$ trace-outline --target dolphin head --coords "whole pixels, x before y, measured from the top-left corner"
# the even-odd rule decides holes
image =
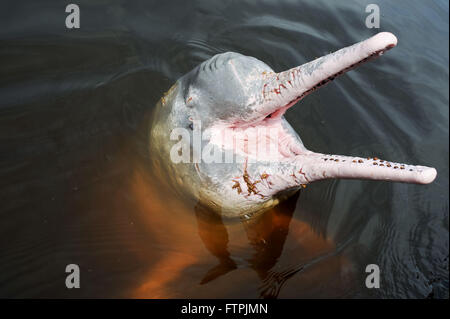
[[[248,215],[276,205],[280,199],[314,181],[331,178],[370,179],[425,184],[430,183],[436,178],[436,170],[430,167],[409,165],[376,158],[322,154],[307,150],[300,138],[283,116],[286,111],[304,97],[349,70],[369,60],[378,57],[398,43],[394,34],[383,32],[368,39],[289,70],[277,73],[264,63],[254,58],[231,52],[219,54],[204,62],[180,79],[161,100],[154,114],[150,137],[155,165],[165,168],[165,179],[169,180],[175,189],[191,195],[202,203],[227,216],[237,216]]]

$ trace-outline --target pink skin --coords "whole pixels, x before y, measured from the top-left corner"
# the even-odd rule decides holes
[[[386,51],[396,46],[398,40],[392,33],[382,32],[366,40],[345,48],[302,65],[280,73],[270,75],[265,82],[263,92],[264,103],[260,111],[266,115],[271,114],[276,117],[282,116],[286,110],[307,95],[315,90],[331,81],[336,77],[361,64],[381,55]]]
[[[262,201],[277,192],[290,187],[296,187],[319,180],[333,178],[362,179],[380,180],[424,184],[431,183],[435,178],[437,173],[435,169],[430,167],[403,164],[372,158],[363,158],[350,156],[328,155],[317,153],[307,150],[299,140],[291,133],[286,131],[283,114],[292,106],[308,94],[331,81],[337,76],[342,74],[358,65],[381,55],[386,51],[396,46],[397,40],[393,34],[384,32],[376,35],[366,40],[295,68],[279,73],[267,72],[263,73],[262,100],[255,112],[253,118],[244,122],[237,120],[232,125],[226,124],[215,125],[212,129],[214,133],[211,142],[232,150],[249,161],[260,161],[263,157],[254,150],[261,145],[270,145],[278,147],[278,152],[265,154],[263,160],[272,163],[264,167],[259,164],[258,172],[260,176],[267,174],[265,178],[255,178],[261,181],[256,186],[259,194],[243,191],[243,195],[247,197],[251,196],[260,197]],[[263,129],[272,132],[255,135],[255,131]],[[247,184],[242,177],[235,179],[241,184]],[[242,142],[236,147],[236,139]]]

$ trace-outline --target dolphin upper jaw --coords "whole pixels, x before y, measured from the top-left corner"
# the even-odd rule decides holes
[[[356,67],[361,64],[378,57],[388,50],[397,45],[397,39],[393,34],[386,32],[382,32],[366,40],[324,56],[302,65],[283,72],[277,73],[272,72],[264,75],[262,94],[263,101],[261,104],[259,112],[265,115],[280,116],[290,107],[309,94],[332,81],[338,76]]]
[[[230,116],[225,122],[231,127],[243,127],[259,125],[266,119],[280,119],[288,109],[309,94],[332,81],[337,77],[361,64],[378,57],[388,50],[396,46],[398,40],[393,34],[386,32],[381,32],[371,38],[322,57],[302,65],[276,74],[269,66],[258,75],[254,74],[241,83],[245,88],[246,104],[251,106],[247,112],[234,117]]]

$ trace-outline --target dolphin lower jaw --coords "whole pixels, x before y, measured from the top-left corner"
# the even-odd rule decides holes
[[[314,181],[333,178],[352,179],[360,179],[379,180],[423,184],[431,183],[435,178],[437,174],[436,170],[430,167],[410,165],[383,160],[376,157],[372,158],[367,158],[338,155],[332,155],[316,153],[311,152],[310,154],[296,156],[292,164],[296,174],[302,183],[306,184]]]
[[[324,179],[362,179],[424,184],[431,183],[435,178],[437,173],[434,168],[404,164],[375,158],[365,158],[353,156],[333,155],[317,153],[305,150],[303,154],[286,157],[277,162],[266,161],[260,158],[258,163],[254,164],[246,162],[243,166],[243,173],[231,181],[230,187],[240,196],[250,201],[263,202],[276,198],[280,192],[290,189],[306,187],[307,184]]]

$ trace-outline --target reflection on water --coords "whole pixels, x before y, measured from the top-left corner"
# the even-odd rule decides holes
[[[65,13],[61,5],[49,0],[30,3],[12,2],[0,14],[0,60],[0,198],[0,297],[254,297],[275,298],[322,297],[448,298],[448,1],[378,1],[382,15],[380,30],[369,30],[364,27],[366,1],[291,1],[263,2],[257,5],[250,1],[210,1],[168,2],[78,1],[82,14],[81,29],[68,32],[63,25]],[[147,128],[149,113],[162,94],[183,74],[218,52],[233,51],[253,56],[269,64],[275,70],[284,70],[363,39],[379,31],[391,31],[399,37],[399,45],[383,57],[348,74],[307,98],[285,115],[309,149],[320,152],[372,156],[436,167],[439,175],[433,185],[423,186],[362,181],[323,181],[312,184],[291,199],[253,220],[225,220],[202,209],[198,203],[180,199],[149,168]],[[82,290],[65,289],[65,265],[72,263],[80,265]],[[365,287],[365,266],[374,263],[381,267],[381,289],[371,291]]]

